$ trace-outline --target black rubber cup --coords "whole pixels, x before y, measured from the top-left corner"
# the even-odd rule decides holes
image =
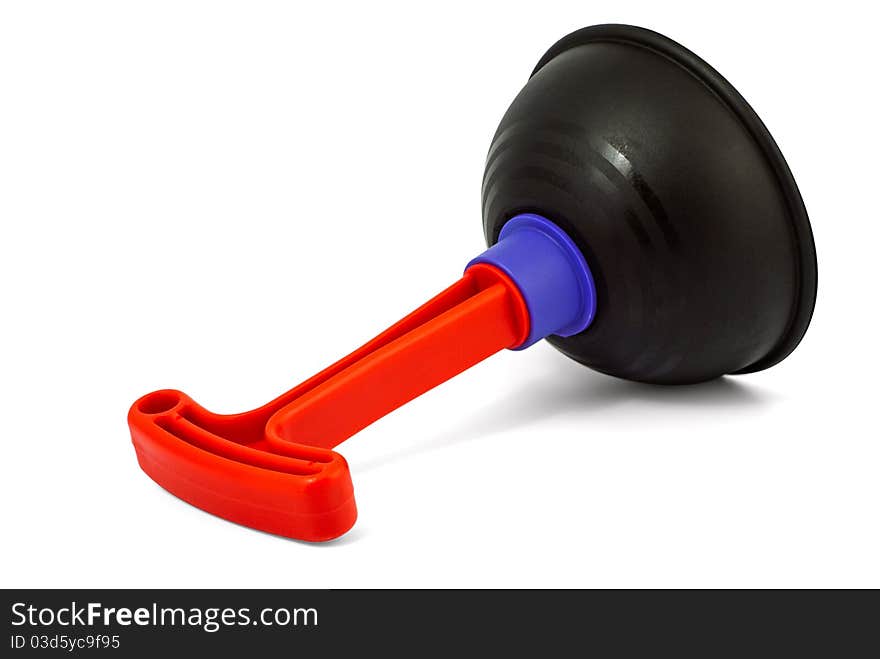
[[[816,295],[817,263],[809,219],[794,179],[775,142],[752,108],[722,76],[686,48],[655,32],[622,24],[584,28],[563,38],[546,53],[503,118],[489,150],[482,191],[484,229],[488,244],[494,244],[505,221],[522,212],[538,212],[562,227],[582,249],[596,280],[598,304],[595,322],[578,336],[548,338],[561,352],[589,367],[618,377],[656,383],[694,383],[727,374],[759,371],[780,362],[795,349],[809,326]]]

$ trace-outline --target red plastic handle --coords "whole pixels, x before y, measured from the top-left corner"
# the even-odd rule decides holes
[[[159,485],[189,503],[228,520],[268,532],[302,540],[321,541],[339,537],[353,526],[357,515],[349,469],[343,457],[330,449],[391,411],[504,348],[518,347],[529,334],[529,313],[516,285],[503,273],[491,265],[479,264],[469,267],[459,281],[354,352],[264,406],[245,413],[230,415],[212,414],[179,390],[159,390],[136,400],[127,418],[140,467]]]

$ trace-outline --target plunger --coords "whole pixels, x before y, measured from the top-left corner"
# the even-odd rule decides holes
[[[566,35],[545,54],[502,120],[489,149],[482,190],[483,227],[489,249],[469,262],[461,279],[362,347],[261,408],[235,415],[212,414],[180,391],[160,390],[136,400],[127,417],[140,467],[162,487],[199,508],[243,525],[289,537],[318,542],[335,538],[351,528],[357,516],[348,464],[332,448],[389,412],[502,349],[524,349],[545,338],[569,358],[609,375],[650,383],[683,384],[765,369],[780,362],[796,348],[809,324],[816,296],[817,265],[809,219],[790,170],[765,126],[735,89],[699,57],[660,34],[632,26],[601,24]]]

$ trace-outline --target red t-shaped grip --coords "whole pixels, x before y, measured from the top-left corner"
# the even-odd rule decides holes
[[[179,390],[159,390],[137,400],[129,411],[128,420],[140,467],[157,483],[185,501],[228,520],[268,532],[308,541],[324,541],[340,536],[353,526],[357,515],[349,469],[344,457],[330,449],[391,411],[504,348],[518,347],[529,334],[529,314],[518,288],[502,271],[491,265],[481,264],[470,266],[460,280],[354,352],[264,406],[245,413],[226,415],[212,414]]]

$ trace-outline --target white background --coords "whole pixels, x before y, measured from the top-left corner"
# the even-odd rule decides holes
[[[3,509],[0,584],[7,587],[683,586],[880,586],[880,452],[877,419],[877,50],[869,3],[835,3],[820,11],[803,2],[784,10],[771,3],[578,2],[410,3],[8,2],[0,10],[0,356],[0,499]],[[154,388],[178,387],[215,412],[233,412],[259,405],[353,348],[456,279],[467,259],[483,250],[478,193],[485,154],[498,121],[546,48],[570,30],[600,22],[629,22],[661,31],[700,54],[737,86],[769,126],[792,167],[812,218],[820,264],[820,292],[813,323],[798,351],[768,372],[679,389],[635,385],[593,373],[542,344],[522,353],[504,352],[382,420],[340,447],[352,470],[360,517],[353,531],[326,546],[289,541],[225,522],[181,502],[154,484],[137,466],[125,419],[131,401]]]

